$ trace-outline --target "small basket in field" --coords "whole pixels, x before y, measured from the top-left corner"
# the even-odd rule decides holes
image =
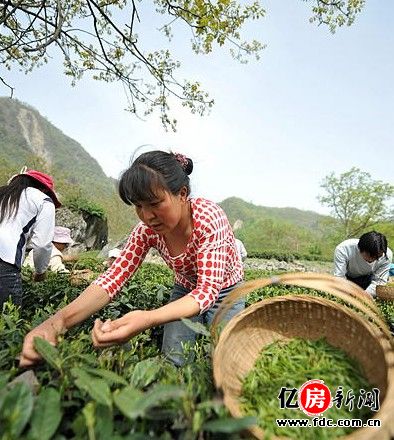
[[[389,300],[394,301],[394,283],[389,283],[386,285],[378,285],[376,288],[376,297],[384,300]]]
[[[350,434],[339,438],[350,440],[390,440],[394,435],[394,362],[393,339],[374,302],[363,290],[354,284],[330,275],[310,273],[298,273],[251,281],[231,292],[223,303],[213,322],[212,331],[215,347],[213,355],[213,370],[215,385],[223,391],[224,402],[234,418],[244,416],[240,408],[240,400],[243,379],[254,366],[256,360],[265,347],[277,341],[284,341],[296,338],[314,341],[323,338],[331,345],[342,350],[351,358],[358,362],[366,379],[380,390],[380,410],[372,417],[381,421],[381,427],[366,427],[357,429]],[[280,296],[266,299],[253,304],[232,318],[218,336],[217,328],[221,318],[235,301],[256,289],[262,288],[274,284],[291,285],[319,290],[341,301],[305,294]],[[263,439],[265,434],[259,426],[253,426],[247,430],[257,439]],[[271,436],[271,439],[288,438]]]

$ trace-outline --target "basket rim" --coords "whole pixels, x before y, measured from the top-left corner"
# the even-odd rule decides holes
[[[303,273],[290,273],[248,281],[230,292],[223,301],[215,315],[211,328],[212,339],[215,343],[218,338],[218,333],[217,328],[220,320],[230,308],[235,301],[245,296],[254,290],[267,287],[271,285],[278,285],[309,288],[329,294],[347,302],[362,311],[365,315],[382,316],[382,315],[373,298],[357,285],[345,279],[331,275],[309,272]],[[385,334],[389,337],[389,331]],[[324,287],[320,284],[324,282]]]

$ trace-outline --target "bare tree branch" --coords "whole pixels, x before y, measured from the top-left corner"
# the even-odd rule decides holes
[[[10,98],[14,97],[13,96],[14,88],[7,83],[6,82],[2,77],[0,77],[0,81],[8,88],[10,89]]]
[[[213,104],[213,100],[202,90],[198,82],[180,81],[176,74],[181,64],[173,58],[169,49],[147,50],[136,38],[139,32],[143,32],[148,24],[141,22],[136,0],[67,0],[0,0],[0,65],[9,70],[15,67],[27,73],[49,61],[49,47],[55,48],[62,55],[66,73],[73,84],[88,72],[94,79],[109,82],[120,81],[127,91],[131,111],[136,114],[141,111],[145,115],[158,110],[164,125],[173,125],[169,118],[169,103],[172,96],[195,113],[204,114]],[[176,22],[187,27],[192,33],[192,50],[196,53],[209,53],[216,47],[227,45],[232,56],[242,61],[250,55],[257,55],[265,46],[258,42],[242,42],[240,32],[245,22],[263,17],[266,13],[257,0],[251,0],[250,4],[235,1],[225,2],[210,2],[206,0],[152,0],[157,13],[163,15],[164,26],[158,26],[168,38],[171,34],[171,26]],[[346,20],[349,24],[361,8],[364,0],[312,0],[315,22],[325,20],[330,28],[342,25]],[[125,11],[128,15],[124,23]]]
[[[40,45],[39,45],[34,48],[25,48],[24,50],[27,52],[40,51],[44,49],[50,45],[59,38],[60,34],[61,34],[64,21],[64,18],[62,14],[62,9],[61,0],[57,0],[56,20],[56,24],[54,25],[55,29],[52,34],[50,38]],[[45,0],[43,0],[43,5],[45,4]]]

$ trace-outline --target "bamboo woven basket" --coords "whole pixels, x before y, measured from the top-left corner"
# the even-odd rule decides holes
[[[377,286],[376,287],[376,293],[377,297],[381,299],[394,301],[394,284],[393,286],[383,285],[379,285]]]
[[[222,304],[212,324],[212,334],[215,347],[213,355],[213,371],[216,387],[222,390],[225,404],[233,417],[242,417],[238,399],[241,392],[241,381],[253,366],[262,349],[273,342],[297,337],[312,340],[324,337],[330,344],[343,350],[352,358],[358,361],[367,380],[380,390],[380,410],[372,417],[381,421],[381,427],[360,428],[341,438],[349,440],[388,440],[394,436],[394,362],[393,339],[374,302],[361,288],[345,280],[329,275],[310,273],[298,273],[251,281],[231,292]],[[255,290],[273,284],[292,285],[320,290],[346,303],[349,307],[330,299],[311,295],[294,295],[280,296],[263,300],[247,308],[232,318],[219,335],[218,329],[221,319],[235,301]],[[255,425],[247,431],[258,439],[264,439],[264,431]],[[277,439],[286,437],[272,437]]]

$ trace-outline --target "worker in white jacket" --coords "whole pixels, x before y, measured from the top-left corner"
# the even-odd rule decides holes
[[[35,270],[34,280],[39,281],[44,279],[51,254],[55,223],[55,207],[59,207],[60,203],[54,191],[54,186],[52,177],[38,171],[23,169],[21,173],[14,176],[8,181],[7,185],[0,187],[0,309],[9,296],[15,304],[22,305],[21,267],[25,254],[27,241],[33,250],[33,255]]]
[[[390,266],[392,261],[392,251],[388,248],[386,237],[382,234],[375,231],[371,231],[362,235],[359,239],[349,239],[342,242],[336,247],[334,255],[334,275],[340,277],[345,278],[357,284],[373,297],[376,297],[376,286],[388,283]]]

